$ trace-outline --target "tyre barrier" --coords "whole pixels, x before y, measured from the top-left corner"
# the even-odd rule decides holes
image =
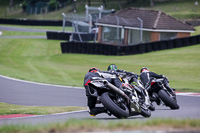
[[[161,41],[159,42],[160,50],[164,50],[167,49],[167,45],[166,41]]]
[[[129,55],[140,54],[155,51],[169,49],[177,48],[194,45],[199,44],[200,44],[200,35],[196,36],[189,37],[181,38],[180,38],[169,40],[146,43],[145,43],[134,45],[122,46],[124,45],[116,45],[97,43],[79,42],[60,42],[62,54],[63,53],[74,53],[87,54],[106,55],[120,55],[118,56],[125,55]]]
[[[35,20],[19,19],[6,19],[0,18],[0,24],[10,24],[19,25],[23,25],[38,26],[61,26],[63,25],[63,21],[61,20]],[[72,26],[72,22],[70,21],[66,21],[65,24],[65,26],[71,27]]]
[[[186,21],[185,23],[193,27],[198,26],[200,25],[200,20],[192,20],[190,21]]]
[[[72,36],[72,33],[70,32],[61,32],[47,31],[46,33],[47,39],[54,40],[63,40],[70,41],[70,36]],[[80,33],[80,34],[82,41],[86,42],[87,41],[94,41],[95,34],[93,33]],[[73,40],[78,42],[80,41],[80,37],[79,37],[78,33],[73,33]]]
[[[152,42],[151,47],[152,45],[152,50],[155,51],[161,50],[160,49],[160,45],[158,41],[154,42]]]
[[[190,45],[194,45],[197,44],[197,37],[193,36],[189,38]]]
[[[175,40],[170,40],[166,41],[166,45],[167,47],[165,48],[170,49],[171,49],[175,48],[174,41]]]
[[[71,33],[57,32],[51,31],[47,31],[46,33],[47,39],[56,40],[69,40]]]
[[[180,38],[178,38],[174,40],[175,48],[183,47],[182,46],[182,39]]]

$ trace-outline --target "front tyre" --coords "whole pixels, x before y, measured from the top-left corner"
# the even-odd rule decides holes
[[[179,104],[178,106],[177,101],[171,99],[169,95],[168,95],[166,91],[161,89],[161,90],[158,91],[158,95],[163,102],[164,102],[166,106],[168,106],[172,109],[179,109]]]
[[[155,111],[155,108],[152,103],[151,103],[149,107],[149,108],[151,111]]]
[[[127,118],[129,115],[129,110],[126,104],[122,103],[118,103],[116,97],[114,97],[111,93],[110,95],[107,91],[105,94],[104,92],[101,96],[101,101],[105,108],[112,114],[118,118]]]
[[[151,111],[144,105],[142,105],[141,108],[141,115],[144,117],[149,118],[151,115]]]

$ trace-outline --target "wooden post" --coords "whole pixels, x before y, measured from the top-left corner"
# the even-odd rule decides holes
[[[99,26],[98,29],[98,42],[100,43],[102,39],[102,26]]]
[[[130,30],[126,29],[125,28],[124,37],[124,45],[128,45],[128,31]]]

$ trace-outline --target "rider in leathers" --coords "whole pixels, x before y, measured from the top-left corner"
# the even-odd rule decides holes
[[[130,76],[129,80],[129,83],[133,82],[135,79],[138,79],[138,75],[132,72],[128,72],[127,71],[118,69],[116,65],[114,64],[110,64],[107,69],[108,72],[115,73],[119,75],[122,74],[126,74],[127,75],[129,73],[129,78]]]
[[[88,84],[90,81],[92,77],[101,77],[101,74],[100,76],[99,72],[104,73],[103,71],[99,71],[99,69],[97,68],[91,68],[87,74],[85,75],[84,80],[84,86],[86,90],[86,94],[88,102],[87,104],[89,108],[89,112],[91,116],[94,116],[101,113],[108,113],[110,115],[108,111],[103,107],[96,107],[97,99],[97,97],[91,96],[89,92],[89,88]],[[119,88],[121,88],[121,81],[117,78],[105,78],[106,80],[114,85]],[[107,73],[106,71],[105,73]]]
[[[172,92],[175,90],[169,86],[169,83],[167,78],[163,75],[159,75],[153,72],[150,72],[148,68],[147,67],[143,67],[140,72],[140,79],[142,82],[145,88],[146,89],[148,90],[149,89],[151,85],[150,81],[154,78],[158,79],[159,78],[164,78],[163,83],[166,88]],[[151,96],[151,91],[150,94]],[[154,100],[156,101],[155,98]],[[159,104],[158,102],[157,104]]]
[[[162,78],[166,77],[163,75],[159,75],[153,72],[150,72],[148,68],[147,67],[143,67],[140,72],[142,72],[140,74],[140,78],[146,90],[147,88],[150,84],[148,83],[150,82],[152,78]]]

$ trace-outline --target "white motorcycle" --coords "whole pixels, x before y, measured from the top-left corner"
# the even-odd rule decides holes
[[[119,118],[126,118],[132,116],[138,115],[142,115],[144,117],[150,117],[151,115],[151,110],[150,112],[149,107],[145,102],[141,102],[140,98],[140,94],[137,92],[140,90],[135,90],[138,88],[134,85],[128,84],[123,81],[121,90],[106,80],[106,77],[110,77],[115,76],[114,78],[118,77],[119,75],[112,74],[106,73],[100,73],[99,71],[99,75],[101,75],[101,77],[93,77],[90,82],[91,83],[88,83],[90,90],[89,88],[89,92],[92,96],[99,97],[100,97],[100,101],[107,110],[116,117]],[[124,80],[126,80],[125,77]]]

